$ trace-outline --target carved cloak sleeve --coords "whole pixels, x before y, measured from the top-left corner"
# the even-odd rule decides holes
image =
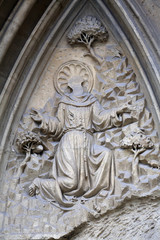
[[[101,131],[114,127],[119,127],[121,126],[123,121],[122,119],[122,115],[118,114],[118,109],[114,109],[106,110],[102,107],[98,101],[96,101],[93,105],[93,114],[92,121],[94,126],[96,130],[97,131]]]
[[[46,133],[51,134],[52,134],[52,137],[58,137],[63,132],[64,120],[64,110],[63,103],[60,103],[58,109],[56,117],[47,116],[49,115],[43,117],[40,128]]]

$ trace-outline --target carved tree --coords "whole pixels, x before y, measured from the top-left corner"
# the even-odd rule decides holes
[[[67,37],[70,44],[81,43],[85,45],[89,51],[90,52],[84,55],[89,55],[95,59],[99,64],[103,61],[103,58],[97,55],[94,51],[92,45],[95,40],[97,40],[101,42],[106,41],[108,38],[108,32],[101,22],[94,17],[90,16],[85,16],[85,17],[77,21],[74,27],[72,28]]]
[[[124,148],[129,148],[134,153],[134,157],[132,163],[132,175],[133,181],[134,183],[138,183],[139,179],[138,168],[139,158],[139,154],[143,152],[147,149],[153,148],[153,144],[150,137],[146,136],[144,130],[142,129],[138,129],[138,130],[131,133],[123,138],[120,144],[121,147]]]
[[[25,158],[21,163],[18,169],[16,177],[17,181],[16,183],[20,182],[19,181],[19,179],[25,168],[28,161],[30,161],[31,157],[31,152],[34,151],[37,153],[41,153],[43,151],[43,147],[42,142],[38,135],[36,133],[28,131],[22,131],[24,132],[20,132],[16,140],[17,145],[20,151],[27,153]]]

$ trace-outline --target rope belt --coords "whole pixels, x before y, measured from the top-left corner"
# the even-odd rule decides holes
[[[64,134],[68,132],[74,131],[78,131],[86,133],[90,133],[88,134],[93,135],[94,131],[93,133],[93,130],[84,129],[82,128],[83,129],[71,128],[69,129],[67,129],[63,131],[63,135]]]

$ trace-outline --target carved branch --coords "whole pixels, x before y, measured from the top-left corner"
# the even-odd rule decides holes
[[[15,178],[16,178],[15,185],[15,186],[19,183],[21,174],[23,173],[25,168],[28,161],[30,161],[31,157],[31,151],[27,151],[26,153],[26,157],[25,158],[21,163],[17,171]]]
[[[87,44],[89,45],[86,44],[87,49],[88,49],[90,54],[89,55],[96,61],[101,65],[104,59],[98,55],[96,53],[95,55],[94,49],[90,46],[92,45]]]

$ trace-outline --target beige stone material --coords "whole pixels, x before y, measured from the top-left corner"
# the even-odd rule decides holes
[[[157,41],[152,44],[148,38],[147,42],[140,33],[144,22],[138,24],[131,14],[133,8],[140,11],[136,2],[132,3],[121,1],[83,1],[71,1],[62,15],[51,24],[56,15],[55,11],[62,7],[62,1],[53,1],[49,6],[29,38],[11,72],[2,95],[3,102],[1,110],[3,114],[7,104],[13,100],[13,108],[9,104],[9,109],[2,119],[2,123],[5,129],[0,128],[4,134],[1,147],[1,167],[3,183],[1,187],[0,214],[1,239],[11,240],[42,239],[108,239],[112,240],[121,239],[158,239],[159,233],[160,162],[159,127],[158,118],[159,114],[157,92],[152,91],[152,81],[158,77],[157,64],[157,53],[151,52]],[[141,59],[137,53],[139,48],[135,46],[143,46],[141,50],[144,57],[148,56],[148,61],[146,67],[155,62],[154,68],[150,72],[153,77],[150,84]],[[17,82],[22,84],[17,86],[18,92],[8,99],[8,95]],[[124,22],[118,22],[120,18],[127,19],[126,28],[122,29]],[[132,46],[132,34],[129,30],[129,25],[136,35]],[[112,12],[116,9],[117,19]],[[125,35],[128,31],[128,40]]]

